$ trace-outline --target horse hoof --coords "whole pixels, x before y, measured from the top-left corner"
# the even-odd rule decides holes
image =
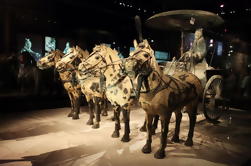
[[[112,135],[113,138],[118,138],[119,136],[119,132],[114,131]]]
[[[73,117],[73,113],[69,113],[68,116],[69,117]]]
[[[158,150],[154,155],[155,158],[158,159],[163,159],[165,156],[165,151],[161,150]]]
[[[172,142],[179,143],[180,142],[179,137],[175,136],[173,136],[171,140]]]
[[[93,129],[97,129],[101,126],[97,123],[93,125],[92,127]]]
[[[123,142],[129,142],[130,140],[129,136],[126,136],[124,135],[121,140]]]
[[[151,153],[151,145],[145,144],[147,145],[144,145],[143,149],[142,147],[142,152],[146,154]]]
[[[152,129],[151,134],[154,135],[156,134],[155,130],[157,129]]]
[[[102,115],[103,116],[108,116],[108,113],[107,112],[103,112]]]
[[[86,124],[89,125],[93,125],[93,121],[92,120],[88,120]]]
[[[142,126],[140,129],[141,132],[146,132],[147,131],[145,126]]]
[[[114,121],[115,121],[115,117],[112,117],[111,120]]]
[[[185,145],[188,146],[193,146],[193,141],[191,140],[186,140]]]
[[[80,119],[79,116],[80,115],[73,115],[72,118],[73,120]]]

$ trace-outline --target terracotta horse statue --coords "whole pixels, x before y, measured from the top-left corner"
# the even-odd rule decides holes
[[[133,100],[132,97],[134,94],[132,84],[128,76],[123,75],[122,68],[122,61],[118,55],[118,52],[103,44],[94,47],[93,51],[88,58],[79,65],[79,71],[86,73],[92,73],[97,72],[101,73],[101,76],[104,77],[105,83],[101,86],[105,92],[107,98],[111,103],[113,107],[115,120],[115,129],[111,137],[119,137],[120,133],[119,134],[120,126],[120,121],[119,116],[122,109],[124,123],[125,125],[125,129],[124,134],[121,140],[122,141],[127,143],[130,139],[129,135],[130,131],[129,121],[130,109],[131,104]]]
[[[167,140],[168,128],[172,112],[175,112],[176,118],[176,123],[174,136],[172,137],[172,141],[179,142],[179,137],[180,125],[182,117],[181,109],[185,106],[185,110],[188,114],[190,122],[188,137],[185,143],[186,146],[193,146],[193,137],[194,129],[196,121],[197,107],[199,101],[202,95],[203,89],[200,80],[196,76],[191,73],[185,72],[179,72],[175,73],[171,76],[163,74],[154,56],[154,52],[151,48],[147,40],[142,40],[144,41],[138,44],[135,39],[134,44],[135,50],[130,53],[130,57],[126,58],[124,65],[126,73],[127,72],[131,79],[135,80],[137,88],[137,93],[139,96],[139,102],[141,106],[146,112],[147,126],[147,139],[146,143],[142,149],[142,153],[151,153],[151,148],[152,136],[151,131],[153,118],[155,115],[159,115],[161,122],[161,133],[160,142],[161,142],[159,150],[155,153],[154,157],[160,159],[165,157],[165,151]]]
[[[68,69],[63,72],[59,72],[59,75],[65,89],[70,99],[71,105],[71,110],[69,114],[68,113],[68,117],[72,117],[72,119],[79,119],[80,106],[80,102],[81,94],[80,86],[76,81],[76,67],[70,64],[64,67]],[[55,67],[56,63],[61,60],[61,59],[64,55],[60,50],[57,50],[49,52],[45,57],[44,57],[40,59],[37,63],[38,68],[42,70],[47,69],[53,67]]]
[[[83,94],[85,95],[86,99],[89,104],[89,109],[90,117],[87,123],[89,125],[94,125],[91,127],[95,128],[99,128],[100,124],[100,112],[101,106],[105,97],[103,92],[100,91],[99,86],[100,77],[99,73],[95,74],[96,73],[90,73],[84,74],[77,70],[76,73],[78,83],[79,81],[80,88]],[[73,47],[68,52],[68,54],[63,57],[56,65],[57,70],[62,71],[64,71],[67,65],[72,63],[76,59],[80,59],[80,61],[85,61],[85,60],[89,55],[88,51],[83,51],[80,47],[76,46],[76,47],[77,48]],[[103,115],[107,117],[107,109],[104,109]],[[93,122],[94,116],[94,112],[95,112],[96,116],[95,117],[95,122]],[[93,106],[95,110],[95,111],[93,111]]]

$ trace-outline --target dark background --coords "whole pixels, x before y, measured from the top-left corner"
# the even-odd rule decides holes
[[[10,109],[11,103],[16,103],[16,108],[33,109],[45,106],[43,102],[50,103],[59,103],[54,105],[55,107],[69,105],[69,103],[65,92],[56,92],[39,95],[30,94],[25,96],[19,94],[19,90],[16,84],[16,64],[12,61],[8,61],[8,57],[15,56],[19,54],[21,36],[26,36],[32,38],[33,42],[41,43],[39,52],[44,53],[44,36],[56,37],[57,41],[57,47],[63,51],[63,46],[65,41],[71,41],[71,45],[78,45],[82,48],[91,51],[95,44],[104,43],[109,43],[115,48],[119,47],[124,56],[128,56],[129,49],[132,45],[133,39],[137,38],[134,21],[134,15],[140,15],[143,25],[143,37],[153,41],[151,44],[152,48],[156,50],[169,52],[172,57],[179,55],[180,41],[180,31],[163,31],[151,29],[145,26],[145,20],[156,13],[172,10],[185,9],[194,9],[210,11],[220,15],[225,21],[224,25],[213,31],[205,31],[205,37],[208,39],[212,38],[223,43],[223,55],[214,57],[212,65],[218,68],[227,68],[226,62],[239,64],[239,53],[245,54],[246,62],[241,67],[243,69],[237,69],[233,71],[233,67],[230,67],[230,73],[236,73],[234,89],[238,95],[228,97],[231,98],[240,98],[242,101],[247,100],[242,98],[243,92],[240,85],[244,77],[250,75],[249,69],[247,69],[250,57],[250,46],[251,40],[250,36],[251,22],[251,6],[248,0],[206,0],[200,1],[194,0],[188,1],[176,0],[172,1],[164,0],[64,0],[0,0],[0,68],[1,80],[0,84],[1,104]],[[229,56],[230,45],[233,46],[233,53]],[[28,100],[37,101],[30,104],[26,104]],[[223,3],[224,7],[220,7]]]

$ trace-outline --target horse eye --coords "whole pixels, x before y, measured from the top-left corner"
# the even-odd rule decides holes
[[[96,56],[95,59],[98,60],[99,58],[99,56]]]
[[[149,55],[148,54],[144,54],[144,57],[147,58],[148,58]]]

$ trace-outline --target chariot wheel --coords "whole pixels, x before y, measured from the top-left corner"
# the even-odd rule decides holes
[[[203,97],[203,108],[204,114],[206,118],[209,122],[217,122],[217,121],[220,117],[222,114],[222,113],[226,108],[224,100],[222,96],[223,79],[222,76],[218,75],[213,75],[207,82],[204,90]]]

